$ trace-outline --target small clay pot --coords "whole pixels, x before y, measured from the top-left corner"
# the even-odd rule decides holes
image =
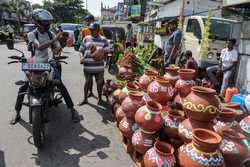
[[[147,92],[151,99],[158,102],[164,106],[165,104],[166,106],[169,100],[170,102],[173,98],[175,94],[175,89],[168,80],[167,81],[164,77],[158,76],[157,76],[154,81],[150,83],[147,89]]]
[[[163,166],[171,167],[175,167],[176,165],[176,160],[174,154],[174,149],[170,144],[157,140],[155,143],[153,148],[149,149],[146,153],[144,157],[144,161],[145,167],[165,167]]]
[[[149,101],[145,105],[138,109],[135,115],[135,120],[139,127],[145,131],[152,133],[155,133],[159,131],[163,126],[164,122],[162,117],[161,114],[162,107],[160,103],[153,101]]]
[[[118,126],[121,121],[125,116],[125,115],[121,107],[120,107],[116,110],[115,114],[116,113],[115,115]]]
[[[170,109],[168,112],[168,115],[163,118],[164,120],[164,130],[163,128],[165,136],[169,136],[167,137],[172,138],[179,139],[178,131],[179,123],[183,121],[184,119],[185,121],[185,115],[183,111],[178,110],[174,109]]]
[[[165,79],[169,80],[173,87],[174,86],[175,86],[176,83],[179,78],[179,76],[178,72],[180,68],[178,67],[166,67],[165,70],[166,74],[164,76]]]
[[[193,138],[191,143],[181,146],[178,153],[179,163],[181,167],[225,167],[225,162],[223,157],[221,153],[218,148],[221,141],[221,137],[216,133],[209,130],[197,128],[197,129],[193,130]]]
[[[238,122],[239,122],[244,118],[247,116],[247,115],[242,108],[241,109],[240,103],[228,102],[230,103],[225,103],[221,106],[224,108],[231,108],[236,110],[237,114],[236,119],[234,119]]]
[[[191,87],[195,85],[195,83],[193,79],[194,79],[195,74],[195,70],[189,69],[181,69],[178,71],[180,79],[176,82],[175,87],[176,88],[178,93],[179,93],[181,97],[186,97],[191,91]]]
[[[139,130],[135,132],[132,137],[132,143],[134,147],[135,150],[141,154],[144,155],[148,149],[149,149],[154,146],[155,141],[158,136],[158,134],[156,133],[149,133],[142,130]]]
[[[119,129],[120,131],[123,135],[124,136],[128,138],[131,138],[134,132],[134,127],[133,129],[134,125],[135,122],[134,121],[129,119],[125,117],[120,121],[119,125]]]
[[[139,91],[130,91],[128,96],[124,99],[121,105],[123,111],[126,117],[130,119],[134,119],[136,111],[142,106],[145,104],[145,100],[144,102],[143,97],[144,93]]]
[[[119,100],[121,104],[123,101],[128,95],[130,91],[139,91],[141,90],[139,85],[135,82],[129,82],[124,88],[123,86],[123,90],[122,88],[120,95],[119,93]]]
[[[157,71],[149,70],[145,70],[144,74],[139,78],[139,84],[140,84],[142,89],[146,91],[148,86],[158,74],[158,73]]]
[[[240,121],[240,124],[239,124],[243,132],[246,137],[250,138],[250,116],[248,116],[246,117]]]
[[[250,139],[245,137],[243,134],[232,129],[225,129],[221,131],[220,134],[222,137],[222,141],[220,145],[220,151],[221,151],[226,163],[226,166],[229,167],[244,167],[244,161],[250,158]]]
[[[184,99],[185,98],[182,98],[178,93],[176,97],[175,95],[174,101],[176,108],[176,109],[181,110],[183,110],[183,104],[182,106]]]
[[[214,119],[219,115],[221,109],[220,102],[217,96],[215,95],[216,91],[213,89],[203,87],[199,86],[195,86],[191,88],[193,90],[192,91],[185,99],[183,103],[183,107],[187,114],[190,119],[205,122],[209,122]]]

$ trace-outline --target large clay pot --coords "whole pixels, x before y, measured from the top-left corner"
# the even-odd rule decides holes
[[[240,126],[243,132],[246,137],[250,138],[250,116],[245,117],[243,120],[240,121]]]
[[[192,91],[185,99],[183,105],[183,107],[187,114],[190,119],[205,122],[209,122],[215,118],[219,115],[221,109],[220,104],[220,102],[217,96],[215,95],[216,91],[213,89],[197,86],[191,87]]]
[[[204,122],[193,120],[192,121],[189,117],[187,120],[186,118],[183,122],[179,123],[178,132],[179,136],[184,143],[190,143],[192,141],[192,137],[193,137],[192,131],[197,128],[201,128],[206,129],[213,130],[213,125],[214,125],[212,121],[210,122]]]
[[[219,145],[221,141],[221,137],[216,133],[209,130],[203,129],[198,129],[200,128],[193,130],[193,138],[191,143],[184,145],[179,148],[178,156],[180,165],[182,167],[225,167],[225,162],[223,157],[220,151],[219,150]]]
[[[119,107],[116,111],[115,115],[118,126],[121,121],[125,116],[125,115],[121,107]]]
[[[247,115],[242,108],[241,109],[240,103],[230,102],[228,103],[223,103],[222,106],[224,108],[231,108],[236,110],[237,112],[236,121],[239,122],[244,118],[247,116]]]
[[[144,155],[146,151],[152,147],[153,147],[154,144],[156,139],[158,136],[158,134],[156,133],[149,133],[142,130],[139,130],[135,132],[132,137],[132,143],[134,147],[135,150],[141,154]]]
[[[236,131],[232,129],[225,129],[221,131],[220,134],[222,137],[222,141],[220,145],[220,149],[222,153],[225,160],[226,164],[227,167],[244,167],[244,161],[250,158],[250,139],[245,137],[243,134]]]
[[[235,120],[235,119],[237,115],[237,114],[236,110],[228,108],[223,108],[218,118],[214,120],[215,125],[214,126],[214,130],[217,132],[223,129],[230,128],[235,130],[239,132],[241,131],[241,129],[238,122],[236,121]]]
[[[151,70],[145,70],[144,74],[139,78],[139,84],[141,85],[142,89],[146,91],[149,84],[153,81],[154,77],[156,77],[158,74],[158,72]]]
[[[185,121],[185,116],[184,112],[180,110],[170,109],[168,112],[167,116],[166,116],[162,119],[164,119],[164,132],[165,136],[169,136],[167,137],[172,138],[179,139],[178,131],[179,123],[183,121],[184,119]]]
[[[145,104],[145,100],[144,102],[143,97],[144,93],[139,91],[130,91],[128,96],[124,99],[121,105],[123,111],[126,117],[130,119],[134,119],[136,111],[142,106]]]
[[[135,115],[135,120],[139,127],[145,131],[152,133],[155,133],[160,130],[163,126],[164,122],[162,117],[161,114],[162,107],[160,103],[153,101],[149,101],[145,105],[138,109]]]
[[[121,104],[123,101],[128,95],[130,91],[137,91],[141,90],[140,87],[137,83],[133,82],[129,82],[126,86],[124,86],[119,95],[119,100]]]
[[[147,92],[151,99],[160,103],[164,106],[165,105],[167,105],[167,102],[173,99],[173,98],[175,94],[175,89],[170,83],[168,79],[167,81],[164,77],[158,76],[157,76],[154,81],[150,83],[147,89]]]
[[[120,131],[123,135],[124,136],[128,138],[131,138],[134,132],[134,123],[136,123],[132,120],[128,119],[129,118],[124,117],[121,121],[119,125],[119,129]]]
[[[175,87],[177,90],[177,91],[180,95],[180,96],[184,97],[188,95],[191,91],[191,87],[195,85],[195,83],[193,79],[194,79],[195,74],[195,70],[189,69],[181,69],[178,71],[180,79],[176,82]]]
[[[165,78],[170,81],[170,82],[174,87],[176,83],[179,78],[179,76],[178,72],[180,68],[178,67],[167,67],[165,68],[166,74],[164,75],[164,79]]]
[[[153,148],[149,149],[146,153],[144,157],[144,163],[145,167],[165,167],[163,166],[170,167],[174,167],[176,166],[176,162],[174,154],[174,149],[171,145],[161,141],[157,140],[155,143]]]

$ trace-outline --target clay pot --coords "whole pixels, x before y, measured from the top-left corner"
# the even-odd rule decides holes
[[[240,124],[239,124],[243,132],[246,137],[250,138],[250,116],[245,117],[243,120],[240,121]]]
[[[244,167],[244,161],[250,158],[250,141],[249,137],[248,140],[243,134],[236,131],[232,129],[223,129],[220,134],[222,137],[222,141],[220,145],[220,149],[225,160],[226,164],[227,167]]]
[[[118,73],[117,78],[119,78],[125,80],[132,80],[134,77],[132,69],[133,68],[129,65],[125,65],[123,66],[119,66],[118,69]]]
[[[174,87],[170,84],[170,82],[163,77],[159,76],[157,76],[155,80],[149,84],[148,89],[147,87],[147,92],[151,99],[160,103],[164,106],[165,105],[167,105],[167,102],[173,99],[174,95],[175,95],[175,91]]]
[[[121,104],[122,102],[128,95],[130,91],[139,91],[141,90],[140,87],[137,83],[133,82],[129,82],[126,86],[124,86],[119,95],[119,100]]]
[[[179,94],[174,98],[174,102],[176,106],[175,105],[176,109],[181,110],[183,110],[183,104],[182,106],[184,99],[185,98],[182,98]]]
[[[120,131],[123,135],[124,136],[128,138],[131,138],[134,132],[134,123],[136,123],[132,120],[128,119],[129,118],[124,117],[121,121],[119,125],[119,129]]]
[[[172,138],[179,139],[178,130],[179,123],[183,121],[184,119],[185,121],[185,115],[183,111],[172,109],[171,108],[168,112],[168,115],[163,118],[164,120],[164,132],[165,136],[169,136],[167,137]]]
[[[160,130],[163,126],[164,122],[162,116],[161,118],[161,113],[162,107],[160,103],[153,101],[149,101],[145,105],[138,109],[135,115],[135,120],[139,127],[145,131],[152,133],[155,133]]]
[[[222,107],[225,108],[230,108],[235,109],[237,113],[236,120],[238,122],[239,122],[244,118],[248,115],[247,114],[243,112],[245,111],[241,108],[240,103],[228,102],[230,103],[226,103],[222,104]]]
[[[165,166],[170,167],[174,167],[176,166],[176,162],[174,154],[174,149],[170,144],[157,140],[155,143],[153,148],[149,149],[146,153],[144,157],[144,161],[145,167],[163,167]]]
[[[144,102],[143,97],[144,93],[139,91],[130,91],[128,96],[124,99],[121,105],[123,111],[126,117],[130,119],[134,119],[136,111],[142,106],[145,104],[145,100]]]
[[[225,162],[223,157],[221,153],[218,148],[221,141],[221,137],[216,133],[209,130],[203,129],[198,129],[200,128],[193,130],[193,138],[191,143],[184,145],[179,148],[178,156],[180,165],[182,167],[225,167]]]
[[[176,83],[179,78],[179,76],[178,72],[180,68],[178,67],[167,67],[165,68],[166,74],[164,76],[165,79],[169,80],[172,85],[175,86]]]
[[[235,130],[239,132],[241,131],[241,129],[238,122],[236,120],[235,122],[236,115],[237,117],[237,113],[236,110],[228,108],[223,108],[218,118],[214,120],[215,124],[214,129],[217,133],[218,132],[223,129],[228,128],[230,128]]]
[[[132,143],[134,147],[135,150],[141,154],[144,155],[148,149],[149,149],[154,146],[155,141],[158,136],[158,134],[156,133],[150,133],[140,130],[139,130],[135,132],[132,137]]]
[[[191,87],[192,91],[185,99],[183,105],[183,107],[187,114],[190,119],[205,122],[209,122],[215,118],[219,115],[221,109],[220,104],[220,102],[217,96],[215,95],[216,91],[213,89],[197,86]]]
[[[141,85],[142,89],[146,91],[148,86],[158,74],[158,72],[151,70],[145,70],[144,74],[139,78],[139,84]]]
[[[178,71],[180,79],[176,82],[175,87],[176,88],[178,93],[179,93],[181,97],[186,97],[191,91],[191,87],[195,85],[195,83],[193,79],[194,79],[195,74],[195,70],[189,69],[181,69]]]
[[[190,143],[192,141],[192,137],[193,137],[192,131],[197,128],[201,128],[206,129],[213,130],[213,124],[212,120],[211,122],[202,122],[200,121],[192,120],[188,118],[189,119],[185,119],[183,122],[179,123],[178,132],[179,136],[184,143]]]
[[[125,115],[121,107],[120,107],[116,110],[115,115],[116,119],[118,126],[121,121],[125,116]]]

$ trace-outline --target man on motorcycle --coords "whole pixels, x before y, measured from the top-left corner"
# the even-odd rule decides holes
[[[53,21],[53,17],[49,11],[42,9],[35,9],[32,14],[32,18],[34,22],[37,27],[33,32],[28,33],[28,42],[29,40],[28,48],[32,53],[32,57],[35,62],[40,63],[44,63],[48,62],[49,58],[49,49],[47,48],[51,48],[53,55],[58,55],[61,50],[60,44],[58,41],[62,36],[62,32],[57,34],[56,36],[49,30],[50,28],[51,22]],[[57,80],[56,85],[57,88],[60,89],[62,95],[65,101],[67,106],[70,110],[72,115],[72,120],[73,122],[77,122],[79,121],[79,117],[78,112],[74,109],[74,105],[72,100],[66,88],[62,82],[61,79],[60,72],[59,74],[57,63],[53,63],[51,64],[54,70],[55,76],[54,74],[54,79]],[[10,124],[14,125],[15,124],[20,120],[21,116],[20,117],[20,112],[22,107],[22,103],[24,98],[24,92],[26,92],[29,86],[27,82],[24,82],[26,83],[19,88],[18,96],[16,102],[15,108],[16,112],[15,115],[11,121]]]

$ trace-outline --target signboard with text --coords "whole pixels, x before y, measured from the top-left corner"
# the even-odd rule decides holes
[[[132,5],[131,8],[131,17],[137,17],[141,16],[141,5]]]

